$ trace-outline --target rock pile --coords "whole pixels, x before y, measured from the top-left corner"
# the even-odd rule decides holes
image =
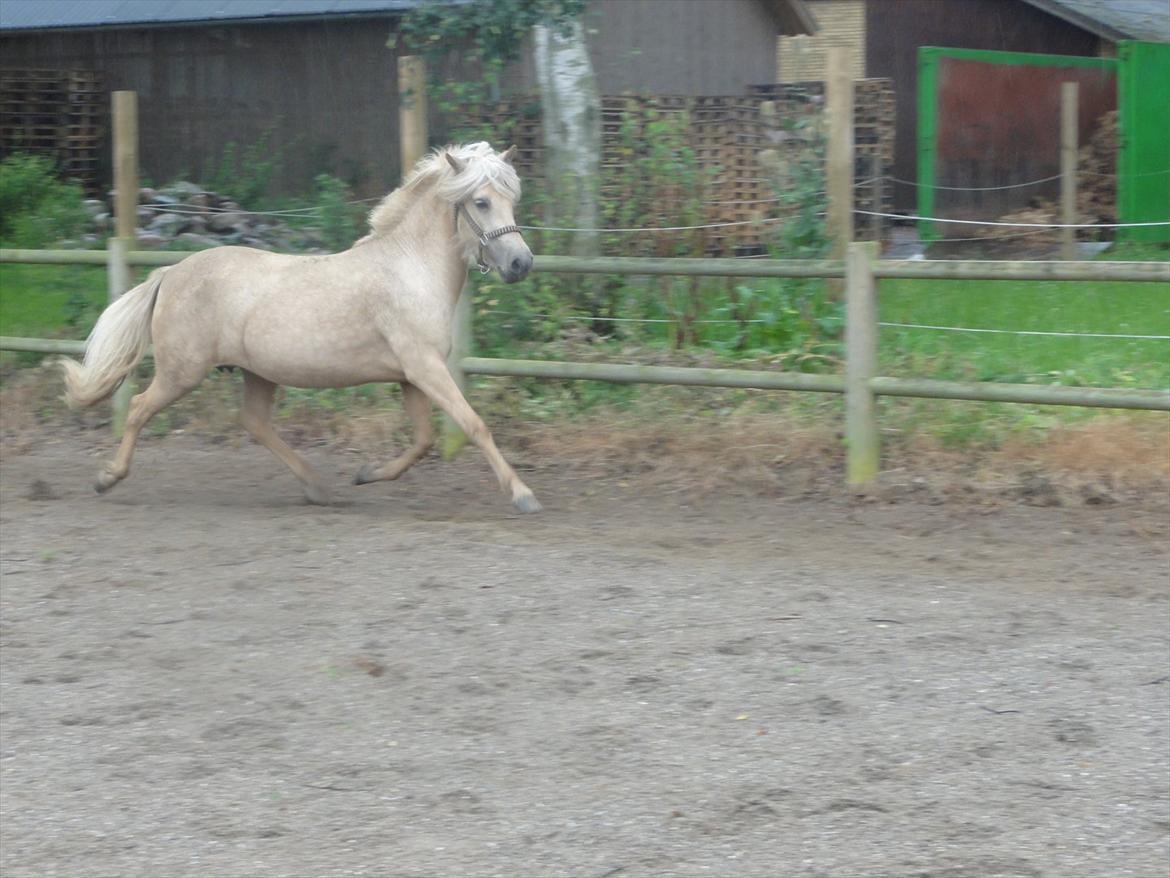
[[[172,244],[196,250],[233,244],[280,252],[326,253],[323,236],[317,228],[291,226],[279,215],[248,211],[231,199],[189,182],[177,182],[158,189],[144,188],[139,190],[136,234],[138,247],[142,249],[159,249]],[[100,235],[113,233],[114,227],[113,209],[114,193],[110,191],[106,201],[95,199],[84,202],[91,217],[94,233]]]

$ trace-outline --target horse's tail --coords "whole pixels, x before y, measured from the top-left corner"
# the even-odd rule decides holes
[[[62,369],[66,387],[65,400],[70,408],[80,408],[92,405],[109,397],[143,357],[151,340],[151,323],[154,307],[165,269],[153,271],[145,282],[122,295],[102,313],[87,340],[83,362],[61,357],[58,362]]]

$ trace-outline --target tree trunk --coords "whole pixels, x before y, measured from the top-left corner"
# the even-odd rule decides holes
[[[579,18],[564,31],[542,25],[534,27],[535,69],[541,94],[548,198],[545,220],[546,226],[591,229],[599,228],[600,150],[601,146],[600,101],[595,77],[586,46],[583,26]],[[596,232],[570,233],[569,254],[575,256],[599,255],[600,239]]]

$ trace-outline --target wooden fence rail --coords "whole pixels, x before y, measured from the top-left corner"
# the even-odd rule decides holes
[[[852,243],[844,260],[800,260],[666,259],[623,257],[576,258],[538,255],[534,270],[559,273],[792,278],[844,278],[846,299],[846,376],[731,369],[709,369],[471,357],[470,325],[461,327],[457,347],[467,352],[453,364],[463,374],[603,381],[621,383],[649,383],[839,393],[846,395],[847,481],[858,486],[870,481],[878,471],[879,435],[874,398],[882,395],[1170,411],[1170,391],[907,379],[875,375],[878,337],[877,290],[881,278],[1024,280],[1031,281],[1118,281],[1170,283],[1170,263],[961,261],[951,262],[878,260],[873,243]],[[179,263],[188,253],[136,251],[28,250],[0,249],[0,262],[107,265],[112,258],[134,266],[158,266]],[[0,350],[77,355],[85,350],[83,341],[0,337]]]

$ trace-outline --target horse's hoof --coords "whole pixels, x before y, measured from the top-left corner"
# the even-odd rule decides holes
[[[104,494],[117,484],[121,479],[105,471],[101,471],[93,483],[94,491],[99,494]]]
[[[362,467],[354,477],[353,484],[358,485],[368,484],[378,480],[375,475],[377,468],[372,464],[367,463]]]
[[[513,499],[513,505],[521,512],[527,514],[533,514],[541,511],[542,507],[533,494],[529,493]]]
[[[307,501],[311,504],[324,506],[328,506],[332,505],[332,498],[330,492],[325,488],[318,486],[305,486],[304,492]]]

